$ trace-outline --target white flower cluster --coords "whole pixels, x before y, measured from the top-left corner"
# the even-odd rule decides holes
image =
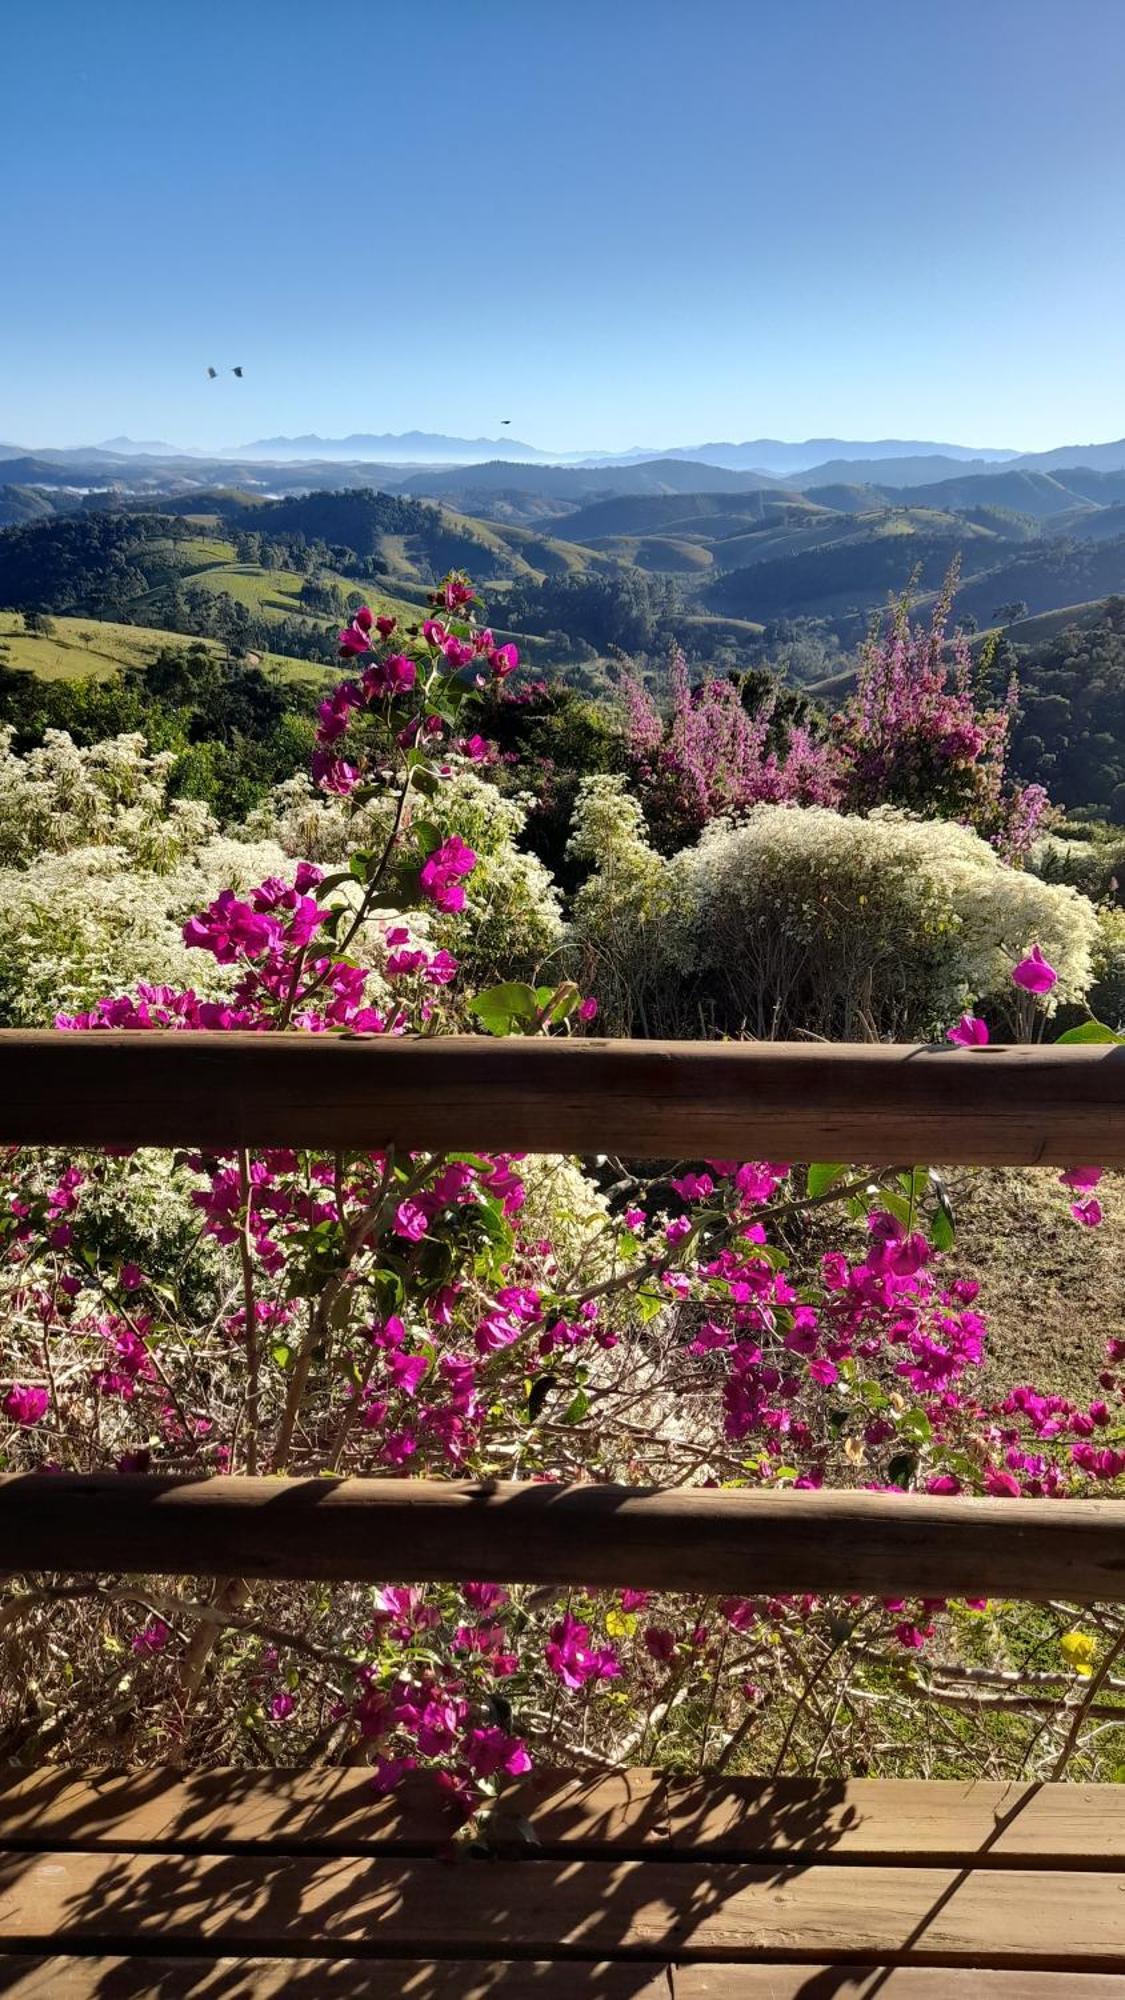
[[[85,1010],[99,998],[128,991],[139,981],[193,988],[205,997],[219,997],[233,986],[237,969],[222,967],[207,953],[185,947],[180,934],[183,921],[228,886],[241,890],[292,866],[280,849],[268,843],[243,843],[215,836],[167,873],[143,869],[124,847],[88,845],[64,854],[47,852],[26,868],[0,868],[0,1026],[50,1026],[56,1014]]]

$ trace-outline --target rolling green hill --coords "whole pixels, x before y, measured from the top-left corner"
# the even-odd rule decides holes
[[[121,668],[148,668],[159,654],[180,643],[176,635],[165,629],[82,618],[53,618],[48,635],[25,631],[23,613],[0,612],[0,658],[7,667],[30,673],[43,680],[73,680],[106,677]],[[263,670],[285,680],[321,682],[324,672],[311,662],[269,652],[256,656]],[[215,640],[192,641],[218,656],[222,649]]]

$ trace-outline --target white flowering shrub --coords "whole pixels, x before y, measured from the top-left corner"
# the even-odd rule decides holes
[[[102,846],[118,848],[136,866],[155,873],[170,870],[216,832],[216,822],[204,802],[167,798],[167,784],[176,760],[173,752],[150,755],[141,734],[127,734],[81,749],[65,731],[48,730],[43,745],[21,756],[12,749],[13,730],[0,727],[0,867],[19,867],[46,853],[67,853],[79,848]]]
[[[576,974],[583,989],[597,994],[606,1032],[649,1035],[684,1031],[685,994],[694,962],[692,911],[679,874],[649,844],[642,810],[623,776],[606,774],[586,778],[580,784],[573,818],[570,854],[594,866],[574,898],[570,938]]]
[[[128,850],[119,846],[84,846],[65,853],[47,851],[25,868],[0,867],[0,1026],[50,1026],[57,1014],[80,1012],[102,995],[120,993],[140,982],[191,987],[208,999],[223,996],[234,983],[229,969],[183,944],[180,928],[189,916],[233,882],[243,889],[289,868],[288,858],[271,842],[244,843],[216,835],[164,873],[142,868]]]
[[[980,836],[951,822],[917,820],[889,810],[860,818],[817,807],[761,806],[739,826],[715,822],[697,845],[664,863],[647,846],[631,801],[603,790],[580,801],[575,850],[597,861],[596,871],[576,897],[573,938],[592,989],[605,996],[608,1026],[697,1035],[706,1025],[767,1038],[806,1033],[837,1039],[910,1039],[940,1033],[968,1006],[992,1004],[1000,1027],[1009,1007],[1011,968],[1036,941],[1060,974],[1051,1005],[1083,1003],[1091,987],[1098,914],[1075,889],[1008,867]]]

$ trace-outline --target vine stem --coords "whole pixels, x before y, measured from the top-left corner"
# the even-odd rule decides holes
[[[240,1147],[237,1152],[241,1199],[241,1219],[239,1243],[245,1325],[247,1376],[244,1406],[246,1425],[246,1472],[252,1477],[257,1475],[260,1414],[260,1364],[252,1237],[252,1188],[248,1148]]]

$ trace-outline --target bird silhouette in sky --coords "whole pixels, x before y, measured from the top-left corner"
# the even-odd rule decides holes
[[[231,368],[230,372],[239,379],[242,379],[244,375],[244,369],[242,365],[238,365]],[[206,371],[209,379],[213,380],[217,378],[219,371],[213,366],[208,366]]]
[[[503,426],[509,426],[511,422],[510,418],[501,420]]]

